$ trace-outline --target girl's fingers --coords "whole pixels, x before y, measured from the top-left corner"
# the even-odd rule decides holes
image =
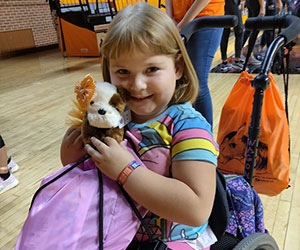
[[[103,152],[104,149],[108,147],[107,145],[98,139],[94,137],[92,137],[91,140],[93,144],[98,150],[100,153]]]
[[[104,141],[107,145],[111,145],[115,142],[117,141],[111,137],[106,137],[105,136]]]
[[[87,144],[86,143],[85,148],[86,150],[89,155],[94,159],[101,157],[101,153],[94,149],[91,145]]]

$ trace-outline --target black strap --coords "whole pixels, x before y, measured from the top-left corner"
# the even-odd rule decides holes
[[[153,239],[153,235],[151,231],[145,222],[138,210],[134,204],[132,200],[121,184],[117,182],[124,196],[134,212],[144,228],[147,233],[149,237],[149,239],[150,243]]]
[[[97,168],[98,177],[99,181],[99,250],[103,250],[103,182],[102,175],[101,171]]]
[[[288,122],[289,123],[288,105],[288,91],[289,73],[289,65],[290,53],[292,45],[289,44],[287,47],[288,52],[285,54],[284,55],[282,59],[283,71],[284,90],[285,92],[285,106],[286,114]],[[284,60],[285,58],[285,62],[284,64]]]
[[[283,79],[284,83],[285,99],[285,108],[287,120],[287,121],[289,125],[289,120],[288,103],[288,91],[289,73],[289,68],[290,50],[291,52],[293,45],[294,47],[294,42],[290,42],[286,47],[288,51],[283,57],[282,61],[283,65]],[[290,150],[290,146],[291,142],[290,137],[290,133],[289,136],[289,150],[288,148],[289,153],[289,157],[291,157]],[[284,60],[285,58],[285,62],[284,64]]]
[[[31,210],[32,204],[33,206],[34,201],[39,193],[46,187],[57,180],[76,167],[89,158],[91,157],[89,155],[85,155],[82,159],[74,164],[70,167],[68,168],[57,176],[48,182],[42,185],[35,193],[32,199],[29,210]]]
[[[98,177],[99,181],[99,250],[103,250],[103,182],[102,175],[101,171],[97,168]],[[32,199],[29,210],[31,210],[34,201],[39,193],[46,187],[60,178],[82,163],[86,160],[90,158],[90,155],[85,155],[83,158],[64,171],[54,178],[48,182],[42,185],[35,193]]]

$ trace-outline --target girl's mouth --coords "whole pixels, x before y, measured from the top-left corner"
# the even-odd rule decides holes
[[[148,95],[150,96],[142,97],[137,97],[131,96],[131,100],[137,102],[141,102],[151,99],[153,95]]]

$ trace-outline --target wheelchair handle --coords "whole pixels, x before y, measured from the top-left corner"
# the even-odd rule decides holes
[[[194,20],[185,25],[181,31],[181,35],[184,42],[185,44],[189,40],[192,35],[199,30],[205,28],[228,28],[237,26],[238,20],[237,16],[233,15],[226,15],[224,16],[211,16],[201,17]]]
[[[268,17],[248,18],[245,24],[245,28],[254,30],[263,29],[267,29],[283,27],[286,28],[272,41],[267,50],[258,75],[252,80],[252,85],[255,89],[250,126],[248,132],[248,138],[246,154],[244,177],[249,183],[252,186],[253,177],[258,147],[258,141],[260,133],[260,124],[263,104],[264,92],[269,86],[270,79],[268,75],[278,50],[296,38],[300,32],[300,19],[295,16],[288,15],[281,17]]]
[[[246,20],[245,24],[245,28],[249,30],[271,30],[277,28],[285,28],[278,36],[284,37],[285,42],[283,43],[286,44],[297,38],[297,37],[300,32],[300,18],[296,16],[292,15],[286,15],[284,16],[275,16],[255,17],[251,17]]]

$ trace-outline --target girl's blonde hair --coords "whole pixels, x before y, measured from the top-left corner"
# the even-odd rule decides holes
[[[102,67],[103,80],[110,82],[109,64],[109,60],[117,58],[123,53],[130,53],[136,51],[148,53],[153,53],[157,55],[166,55],[174,57],[174,63],[181,63],[184,69],[182,77],[176,82],[176,89],[170,104],[190,102],[193,103],[198,94],[198,83],[197,76],[188,55],[181,37],[176,26],[170,17],[164,12],[158,8],[150,4],[144,2],[140,2],[134,5],[129,5],[123,9],[113,18],[101,48],[101,52],[103,60]]]

